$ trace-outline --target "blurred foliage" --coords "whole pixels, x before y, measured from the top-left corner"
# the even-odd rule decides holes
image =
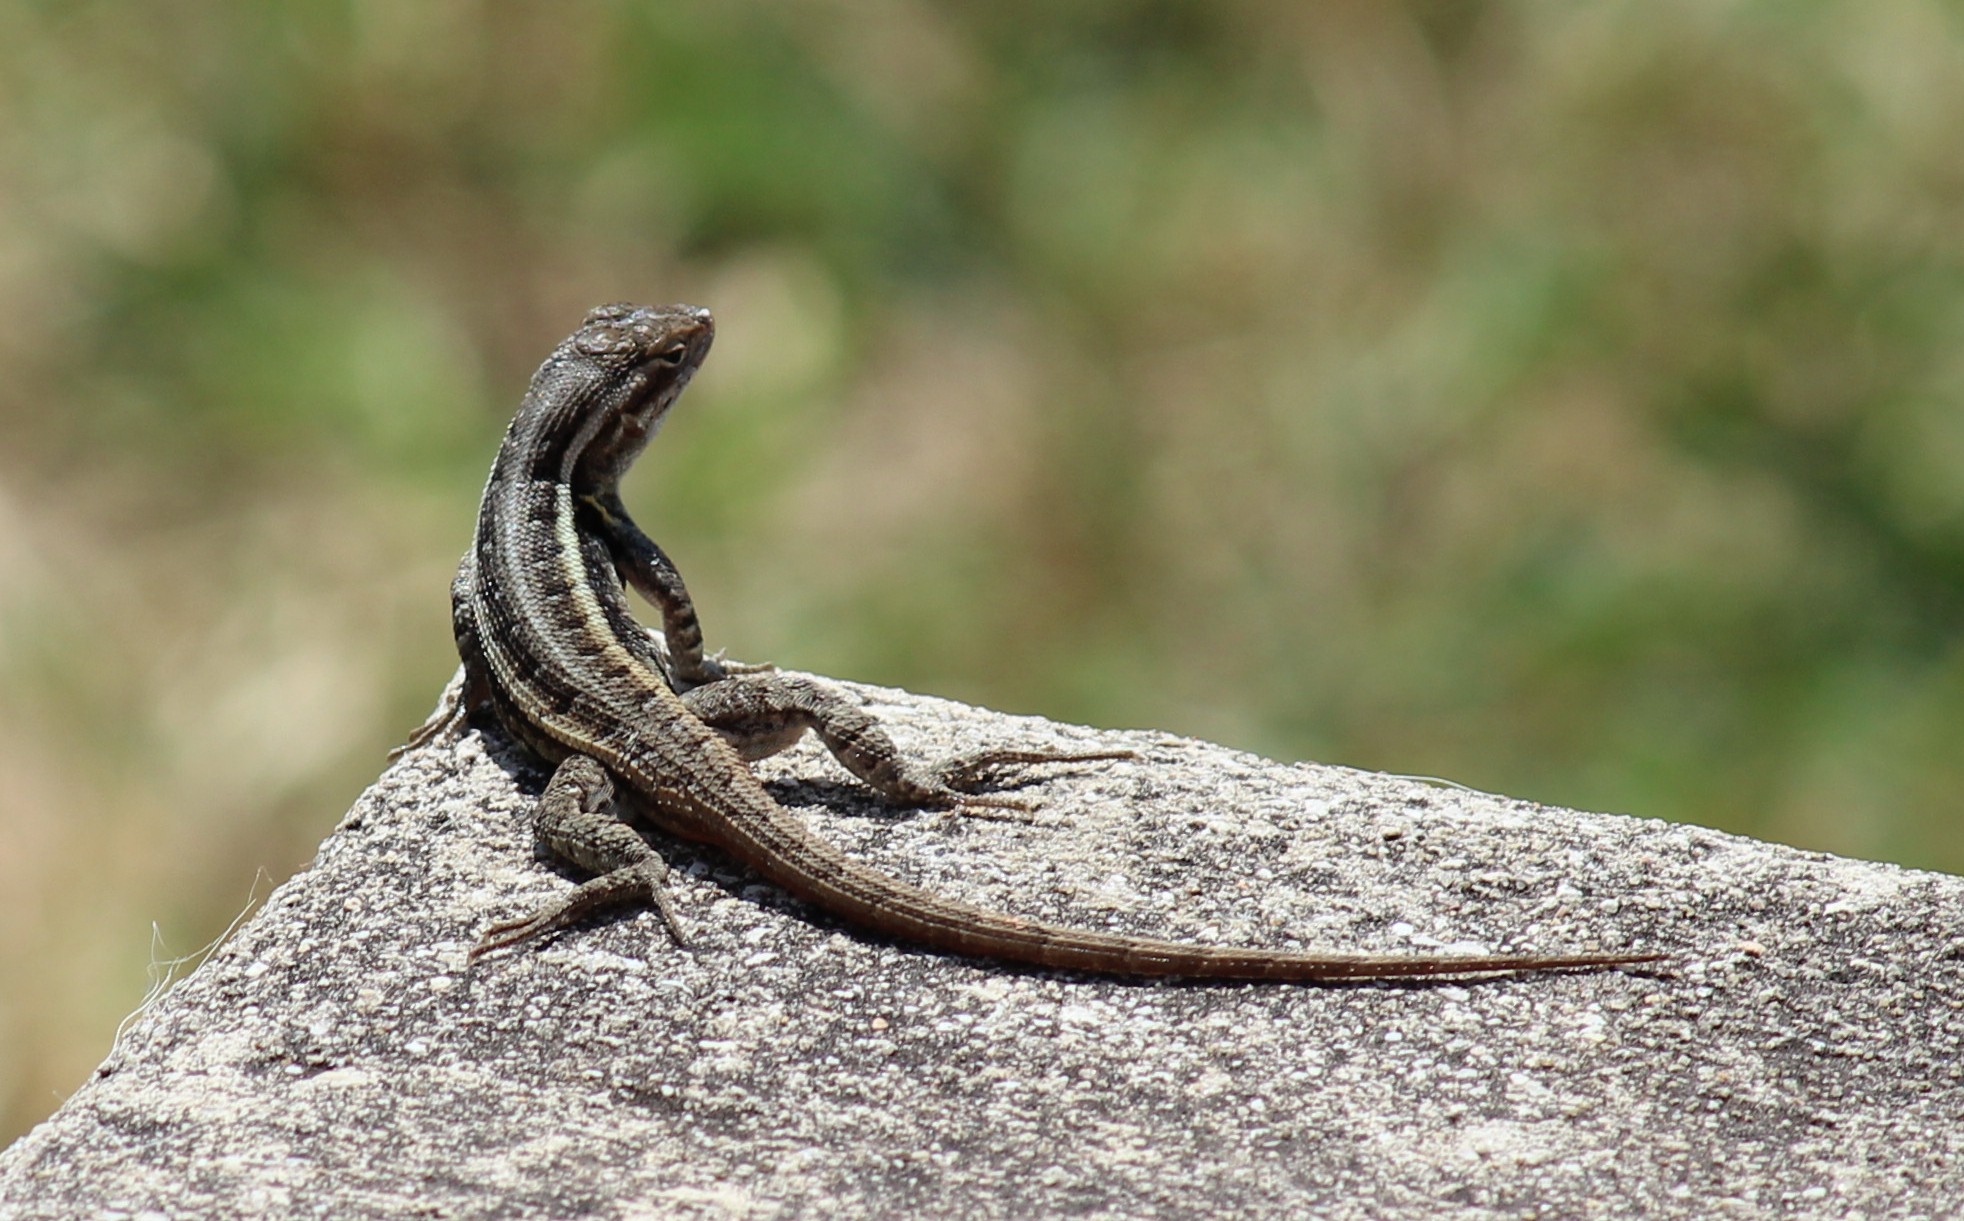
[[[688,575],[714,644],[735,654],[1096,724],[1162,726],[1276,755],[1435,775],[1561,804],[1629,811],[1930,868],[1964,869],[1956,796],[1964,777],[1964,33],[1954,6],[1652,0],[1639,4],[817,0],[793,3],[0,3],[0,975],[0,1091],[7,1133],[35,1121],[82,1078],[142,989],[153,920],[172,954],[217,935],[254,885],[298,869],[452,668],[444,594],[495,441],[531,367],[596,302],[685,299],[718,311],[719,349],[628,493]]]

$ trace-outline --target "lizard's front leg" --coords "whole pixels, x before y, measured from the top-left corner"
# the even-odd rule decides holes
[[[459,668],[446,686],[434,711],[406,742],[389,752],[387,758],[391,762],[440,738],[453,739],[462,734],[472,713],[489,699],[489,687],[485,676],[487,664],[484,660],[469,597],[469,587],[474,578],[474,556],[466,554],[452,585],[453,630],[461,661]]]
[[[462,733],[476,700],[473,694],[478,685],[473,683],[468,667],[460,665],[444,689],[435,708],[425,722],[415,730],[405,742],[392,749],[386,759],[392,763],[411,751],[421,748],[441,738],[454,738]]]
[[[621,577],[660,611],[665,648],[663,662],[671,687],[679,693],[719,680],[733,673],[756,672],[770,667],[725,663],[719,655],[706,655],[699,618],[678,569],[655,542],[632,520],[616,493],[610,490],[590,494],[581,501],[582,520],[604,543]]]
[[[486,953],[562,929],[599,912],[634,904],[654,907],[679,945],[685,943],[683,932],[664,891],[668,871],[666,862],[616,813],[613,782],[604,768],[594,758],[575,754],[562,761],[537,804],[533,823],[538,842],[556,857],[597,875],[526,917],[492,925],[468,954],[471,962]]]
[[[696,716],[718,732],[747,760],[755,761],[789,748],[810,729],[844,767],[887,799],[903,805],[1030,810],[1031,803],[1012,797],[976,794],[973,790],[997,782],[1000,771],[1013,765],[1137,758],[1132,751],[1092,751],[1082,752],[1003,750],[981,752],[933,768],[906,758],[875,719],[838,690],[804,677],[767,674],[735,676],[683,693],[682,700]]]

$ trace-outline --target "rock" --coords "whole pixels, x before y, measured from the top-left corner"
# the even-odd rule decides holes
[[[1665,822],[1578,812],[1341,768],[1282,764],[1165,734],[1090,731],[854,685],[907,748],[937,758],[1002,745],[1135,748],[1140,761],[1048,767],[1025,792],[1044,803],[1033,825],[883,808],[810,743],[759,768],[775,794],[845,849],[902,877],[967,901],[1081,926],[1225,943],[1391,952],[1658,948],[1681,956],[1667,968],[1348,985],[1205,985],[1072,976],[947,957],[858,935],[712,856],[674,845],[674,898],[692,943],[679,949],[650,912],[588,925],[464,966],[477,930],[572,882],[535,856],[524,814],[544,775],[481,733],[404,756],[362,797],[314,861],[189,978],[133,1021],[93,1080],[0,1157],[0,1219],[86,1215],[1117,1216],[1902,1216],[1950,1213],[1964,1193],[1964,880],[1809,853]]]

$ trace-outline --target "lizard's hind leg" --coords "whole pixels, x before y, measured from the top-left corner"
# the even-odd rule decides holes
[[[557,931],[604,911],[631,905],[653,906],[678,944],[686,945],[683,931],[663,889],[668,873],[666,862],[616,812],[612,779],[595,759],[575,754],[561,762],[536,806],[534,828],[539,844],[553,855],[597,875],[524,917],[496,924],[485,930],[467,958],[473,962],[483,954]]]
[[[1083,751],[992,750],[933,766],[906,759],[880,724],[841,691],[804,677],[774,674],[736,675],[683,693],[683,703],[749,760],[762,759],[794,745],[808,729],[816,734],[839,763],[886,799],[908,806],[948,807],[978,813],[988,809],[1029,812],[1035,804],[1018,798],[974,791],[1009,782],[1004,769],[1028,764],[1136,758],[1132,751]]]

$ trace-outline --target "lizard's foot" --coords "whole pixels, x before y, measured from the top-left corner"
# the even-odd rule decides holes
[[[1138,759],[1137,751],[1126,750],[1071,752],[1035,750],[998,749],[962,757],[941,765],[934,775],[940,784],[958,793],[971,794],[976,790],[1011,783],[1008,770],[1035,764]]]
[[[707,665],[719,672],[719,677],[754,674],[775,673],[778,668],[774,663],[744,663],[728,659],[722,649],[704,659]]]
[[[633,904],[655,908],[677,945],[686,948],[687,938],[663,888],[667,870],[665,863],[656,860],[616,870],[590,880],[524,918],[498,923],[485,930],[466,958],[467,967],[487,953],[561,930],[600,912]]]
[[[1068,752],[1062,751],[998,749],[951,760],[930,772],[929,784],[933,791],[931,804],[945,804],[958,813],[1007,821],[1030,822],[1038,803],[1024,798],[976,791],[1017,782],[1009,773],[1013,770],[1035,764],[1137,759],[1139,754],[1131,750]]]
[[[470,701],[465,695],[467,680],[466,668],[460,665],[446,686],[429,718],[401,745],[390,751],[386,757],[391,764],[410,751],[421,748],[440,738],[453,739],[461,735],[468,720]]]
[[[681,693],[717,683],[733,676],[775,673],[778,667],[771,663],[746,663],[729,660],[722,649],[710,654],[701,654],[690,669],[679,663],[669,646],[666,634],[658,628],[644,628],[645,633],[654,651],[657,664],[675,691]]]

